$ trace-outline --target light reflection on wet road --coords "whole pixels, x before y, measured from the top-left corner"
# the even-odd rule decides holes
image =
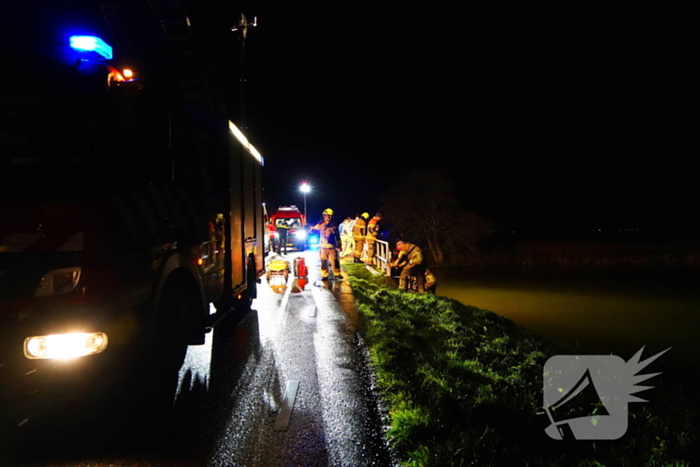
[[[236,458],[225,439],[220,443],[211,465],[282,466],[294,465],[317,466],[343,466],[388,465],[388,458],[383,449],[374,410],[364,391],[364,385],[358,373],[359,360],[354,338],[356,319],[347,315],[355,313],[354,307],[342,307],[343,295],[352,294],[346,282],[319,282],[317,253],[308,251],[305,256],[309,271],[309,282],[303,289],[292,284],[280,295],[263,283],[254,307],[258,310],[260,345],[265,364],[260,366],[254,377],[259,383],[249,385],[251,390],[264,390],[264,397],[243,396],[237,410],[243,412],[256,412],[249,401],[261,400],[257,409],[261,423],[245,442],[249,448],[236,452],[245,452],[245,458]],[[274,430],[275,423],[287,386],[294,381],[299,382],[299,387],[288,428],[284,430]],[[242,417],[234,415],[227,427],[227,433],[235,433],[235,423]],[[287,257],[293,262],[293,254]]]
[[[309,284],[293,284],[290,276],[288,287],[279,294],[263,279],[252,310],[236,325],[224,322],[207,335],[205,345],[189,347],[183,366],[170,382],[152,383],[145,374],[130,385],[119,389],[107,399],[87,405],[80,400],[73,400],[68,410],[46,417],[52,423],[40,424],[41,417],[32,415],[10,455],[0,445],[0,465],[75,466],[223,466],[270,467],[296,465],[313,466],[380,466],[391,465],[383,443],[375,405],[358,370],[363,363],[355,341],[356,312],[347,282],[319,282],[318,253],[305,252],[309,269]],[[274,430],[289,382],[298,382],[298,389],[287,428]],[[69,422],[76,408],[88,422]],[[286,257],[293,262],[294,253]]]

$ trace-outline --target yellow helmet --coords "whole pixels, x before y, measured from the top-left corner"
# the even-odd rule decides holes
[[[330,208],[328,208],[323,211],[323,215],[327,215],[325,214],[332,216],[334,213],[332,209]]]
[[[362,218],[367,219],[369,218],[369,213],[365,212],[361,215]]]

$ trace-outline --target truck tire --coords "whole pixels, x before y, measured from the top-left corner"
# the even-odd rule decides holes
[[[158,365],[162,365],[166,371],[179,369],[183,362],[187,351],[186,334],[195,321],[199,307],[197,295],[194,291],[180,280],[169,280],[163,290],[158,311],[154,343],[154,350]]]

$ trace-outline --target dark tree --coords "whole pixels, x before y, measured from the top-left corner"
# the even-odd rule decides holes
[[[469,211],[460,208],[453,181],[442,171],[427,171],[423,169],[414,169],[405,175],[382,197],[381,210],[387,221],[397,233],[402,234],[407,240],[427,246],[435,266],[446,262],[454,262],[463,259],[471,253],[476,253],[479,240],[488,234],[491,229],[490,222]]]

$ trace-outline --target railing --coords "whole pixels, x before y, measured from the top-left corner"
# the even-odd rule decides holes
[[[388,242],[381,240],[377,239],[375,242],[375,255],[372,261],[372,265],[384,273],[385,276],[391,276],[391,270],[390,265],[392,252]],[[365,246],[366,249],[366,243]]]
[[[378,270],[387,277],[391,275],[391,270],[390,266],[392,251],[388,242],[377,239],[375,242],[375,254],[373,260],[367,266]],[[351,236],[348,240],[350,244],[346,246],[341,253],[341,256],[353,256],[353,241]],[[367,251],[368,245],[365,241],[363,254],[361,256],[364,260],[367,256]]]

